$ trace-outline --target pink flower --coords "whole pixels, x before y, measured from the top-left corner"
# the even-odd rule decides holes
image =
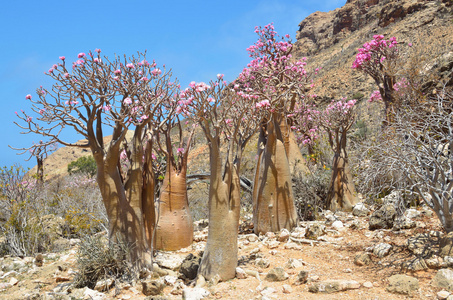
[[[217,79],[220,79],[218,80],[223,79],[224,75],[225,74],[217,74]]]
[[[97,58],[94,58],[94,62],[97,63],[101,63],[101,59]]]
[[[30,123],[32,121],[32,117],[28,116],[26,120],[26,122]]]
[[[104,107],[103,105],[103,110],[106,112],[111,110],[111,105],[105,105]]]
[[[152,152],[151,156],[154,161],[156,158],[155,154],[153,153]]]
[[[99,49],[95,49],[95,52],[100,53],[102,51]]]
[[[136,67],[131,63],[128,63],[127,65],[126,63],[126,67],[132,69]]]
[[[58,67],[55,63],[52,67],[55,69],[59,68]]]
[[[159,69],[157,68],[151,71],[151,73],[155,76],[159,75],[163,72]]]
[[[126,105],[132,104],[132,101],[130,97],[128,97],[122,102]]]
[[[142,77],[141,80],[146,82],[147,80],[148,82],[148,78],[146,77]]]
[[[78,56],[78,58],[81,58],[86,56],[86,54],[82,52],[83,53],[79,53]]]
[[[121,74],[121,70],[119,69],[118,69],[114,71],[114,74]]]
[[[32,98],[33,97],[29,94],[27,94],[25,98],[28,100],[31,100]]]
[[[65,78],[69,78],[69,73],[65,73],[64,76]]]
[[[414,46],[413,45],[413,44],[409,42],[408,45],[410,47]]]
[[[270,107],[270,104],[268,100],[262,100],[262,101],[257,103],[256,106],[256,108],[260,108],[262,107],[267,108],[265,107]]]
[[[53,73],[53,70],[55,69],[52,68],[48,70],[49,73]]]
[[[177,148],[177,153],[179,154],[183,154],[184,152],[184,148]]]
[[[63,61],[65,60],[65,56],[60,56],[59,59]]]

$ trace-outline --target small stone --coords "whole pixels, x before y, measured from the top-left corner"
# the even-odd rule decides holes
[[[437,293],[437,299],[442,300],[447,299],[450,294],[448,291],[443,290]]]
[[[55,278],[55,282],[59,283],[60,282],[66,282],[72,280],[69,277],[65,276],[56,276]]]
[[[371,281],[367,281],[363,283],[363,286],[366,288],[373,288],[373,283],[369,282]]]
[[[161,280],[151,280],[147,279],[149,280],[142,281],[142,291],[144,295],[149,296],[159,295],[161,293],[165,286]]]
[[[286,229],[285,228],[281,230],[277,238],[277,241],[281,242],[285,242],[288,241],[288,240],[290,236],[290,232]]]
[[[11,286],[17,285],[16,284],[20,281],[14,277],[13,277],[11,278],[10,279],[8,283],[12,285]]]
[[[270,264],[269,260],[268,260],[264,258],[257,258],[255,261],[255,266],[262,268],[267,268],[271,265]]]
[[[282,287],[282,289],[283,293],[288,294],[292,293],[292,289],[290,285],[284,284]]]
[[[202,288],[198,288],[196,287],[194,288],[186,288],[183,290],[182,297],[183,300],[200,300],[208,296],[209,296],[210,292]]]
[[[352,273],[352,270],[349,268],[345,269],[344,268],[343,272],[348,273]]]
[[[268,281],[283,281],[289,278],[289,275],[285,272],[283,268],[279,267],[276,268],[272,269],[268,272],[268,273],[265,278]]]
[[[269,241],[268,247],[269,249],[273,249],[278,248],[278,247],[280,244],[280,242],[276,241],[271,241],[270,243]]]
[[[359,266],[367,265],[371,262],[371,258],[369,253],[365,252],[364,252],[356,255],[354,259],[354,263]]]
[[[163,277],[165,284],[169,286],[173,286],[177,283],[175,282],[179,279],[175,276],[167,275]]]
[[[305,270],[303,270],[298,273],[298,275],[297,282],[305,284],[308,280],[309,272]]]
[[[94,290],[102,292],[107,291],[112,287],[114,282],[112,278],[107,278],[109,279],[98,281],[96,284]]]
[[[209,280],[209,284],[210,286],[217,285],[220,281],[221,283],[221,278],[219,274],[217,274]]]
[[[344,225],[342,221],[338,220],[336,221],[334,221],[331,226],[333,228],[336,230],[341,230],[339,229],[344,228]]]
[[[384,243],[380,243],[376,245],[373,250],[373,254],[379,257],[379,258],[383,258],[383,257],[388,255],[392,247],[390,244]]]
[[[370,210],[365,206],[366,205],[362,203],[358,203],[354,206],[353,211],[353,215],[359,217],[366,217],[370,212]]]
[[[246,279],[247,277],[247,275],[243,269],[239,267],[237,267],[236,270],[236,278],[241,279]]]
[[[295,243],[296,242],[289,241],[288,242],[284,244],[284,249],[302,250],[302,246]]]
[[[302,267],[303,265],[301,261],[296,259],[290,258],[285,265],[285,268],[292,269],[296,269]]]
[[[358,289],[360,288],[360,284],[356,281],[350,280],[326,280],[328,281],[323,281],[309,286],[309,292],[316,293],[320,292],[321,293],[331,293],[353,289]]]
[[[38,267],[42,267],[43,265],[43,263],[44,259],[42,254],[40,253],[38,253],[35,257],[35,265]]]
[[[248,234],[247,236],[246,234],[246,239],[250,242],[256,242],[258,240],[258,236],[255,234]]]
[[[317,223],[314,223],[309,227],[305,235],[306,238],[309,239],[315,240],[326,233],[325,228],[325,226]]]
[[[265,238],[266,237],[269,239],[274,239],[276,236],[274,232],[268,232],[265,234]]]

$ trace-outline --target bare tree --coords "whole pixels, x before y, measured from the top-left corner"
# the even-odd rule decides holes
[[[418,106],[406,106],[396,114],[393,125],[383,132],[377,143],[367,149],[368,162],[378,161],[384,167],[385,172],[390,175],[399,174],[400,180],[406,180],[409,184],[405,185],[406,190],[415,191],[436,214],[447,232],[453,231],[453,117],[453,93],[444,89],[434,97],[423,99]],[[382,182],[389,184],[388,180]]]

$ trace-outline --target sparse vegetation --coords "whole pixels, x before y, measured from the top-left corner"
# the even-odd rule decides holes
[[[67,170],[70,175],[79,174],[86,174],[92,177],[96,174],[96,163],[93,157],[94,156],[84,156],[68,164]]]

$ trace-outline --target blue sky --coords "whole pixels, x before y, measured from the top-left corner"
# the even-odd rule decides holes
[[[165,1],[135,0],[47,1],[26,0],[22,1],[4,1],[0,14],[0,95],[1,99],[0,120],[1,124],[0,137],[0,166],[20,165],[33,168],[36,160],[24,161],[28,156],[20,156],[7,146],[24,147],[40,140],[40,136],[20,135],[21,130],[12,122],[16,120],[15,111],[29,111],[30,103],[24,98],[28,94],[35,95],[35,89],[41,85],[50,88],[53,83],[44,74],[54,63],[58,63],[58,56],[66,56],[68,62],[75,61],[78,53],[101,48],[102,54],[112,57],[116,54],[130,56],[147,49],[147,60],[155,59],[158,65],[166,64],[184,87],[191,81],[208,81],[215,78],[216,74],[223,73],[228,81],[233,80],[249,61],[246,48],[255,42],[257,36],[254,32],[254,26],[263,26],[272,22],[280,35],[290,34],[294,42],[298,24],[308,15],[316,11],[328,11],[343,6],[347,0],[315,1],[310,0],[262,1],[258,0],[202,1],[169,0]],[[68,132],[68,139],[72,142],[84,138]]]

